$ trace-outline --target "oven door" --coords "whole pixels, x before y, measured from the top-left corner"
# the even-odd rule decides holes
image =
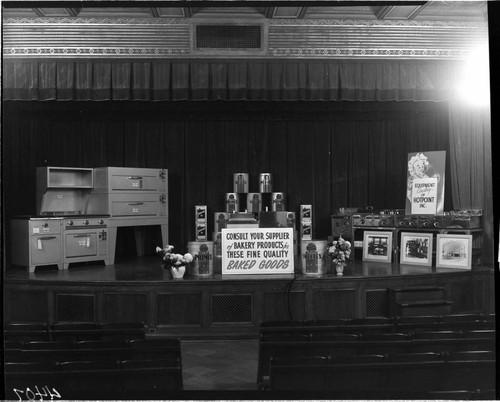
[[[73,232],[71,233],[65,233],[65,254],[66,258],[78,257],[95,256],[97,255],[97,232]]]

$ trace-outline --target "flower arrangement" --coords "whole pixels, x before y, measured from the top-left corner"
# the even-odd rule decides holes
[[[174,246],[168,245],[163,248],[159,247],[156,247],[156,252],[162,254],[162,260],[161,267],[164,269],[170,269],[172,274],[174,278],[182,278],[185,272],[185,266],[193,261],[193,256],[189,253],[183,254],[185,255],[175,253],[173,252]]]
[[[339,264],[343,264],[348,262],[350,258],[351,250],[351,243],[340,236],[337,241],[333,241],[331,245],[329,246],[328,251],[330,257],[334,264],[338,265]]]

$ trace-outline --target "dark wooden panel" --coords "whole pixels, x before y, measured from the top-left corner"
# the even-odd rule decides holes
[[[202,308],[201,304],[202,298],[202,293],[193,293],[191,294],[158,294],[157,297],[158,312],[157,323],[160,325],[201,325],[202,320],[201,315]]]
[[[472,280],[468,281],[455,281],[450,283],[447,298],[453,302],[453,307],[452,305],[453,312],[479,312],[483,310],[485,303],[483,299],[486,293],[485,286],[485,282],[481,280]]]
[[[286,293],[265,293],[263,296],[263,321],[283,320],[287,320],[291,319],[296,320],[305,320],[305,292],[294,292]]]
[[[347,289],[343,290],[313,291],[313,299],[314,319],[319,320],[333,319],[350,318],[356,317],[356,289]]]
[[[135,294],[115,293],[108,293],[104,295],[104,306],[105,304],[104,315],[105,321],[113,323],[122,322],[147,322],[148,314],[147,294],[145,293]]]
[[[49,311],[46,291],[9,291],[7,294],[7,303],[6,307],[11,307],[6,312],[5,318],[6,322],[18,322],[22,321],[33,322],[49,322]]]

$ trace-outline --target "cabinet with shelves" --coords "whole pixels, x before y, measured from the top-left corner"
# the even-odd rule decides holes
[[[85,214],[88,200],[94,185],[94,172],[92,168],[51,167],[48,166],[44,167],[38,167],[36,173],[37,213],[40,215]]]

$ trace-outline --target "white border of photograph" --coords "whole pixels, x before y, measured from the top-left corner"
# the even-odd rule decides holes
[[[401,232],[400,255],[400,264],[407,264],[428,266],[432,266],[433,237],[433,233],[406,232]],[[423,239],[427,240],[427,250],[424,257],[414,257],[410,256],[406,253],[408,242],[416,239]]]
[[[392,263],[392,249],[393,233],[388,231],[365,231],[363,239],[363,261],[375,261],[388,263]],[[387,248],[387,254],[380,255],[374,254],[369,254],[369,239],[374,237],[379,238],[386,238]]]
[[[450,234],[437,234],[436,253],[436,267],[451,267],[467,269],[471,269],[472,261],[472,235]]]

